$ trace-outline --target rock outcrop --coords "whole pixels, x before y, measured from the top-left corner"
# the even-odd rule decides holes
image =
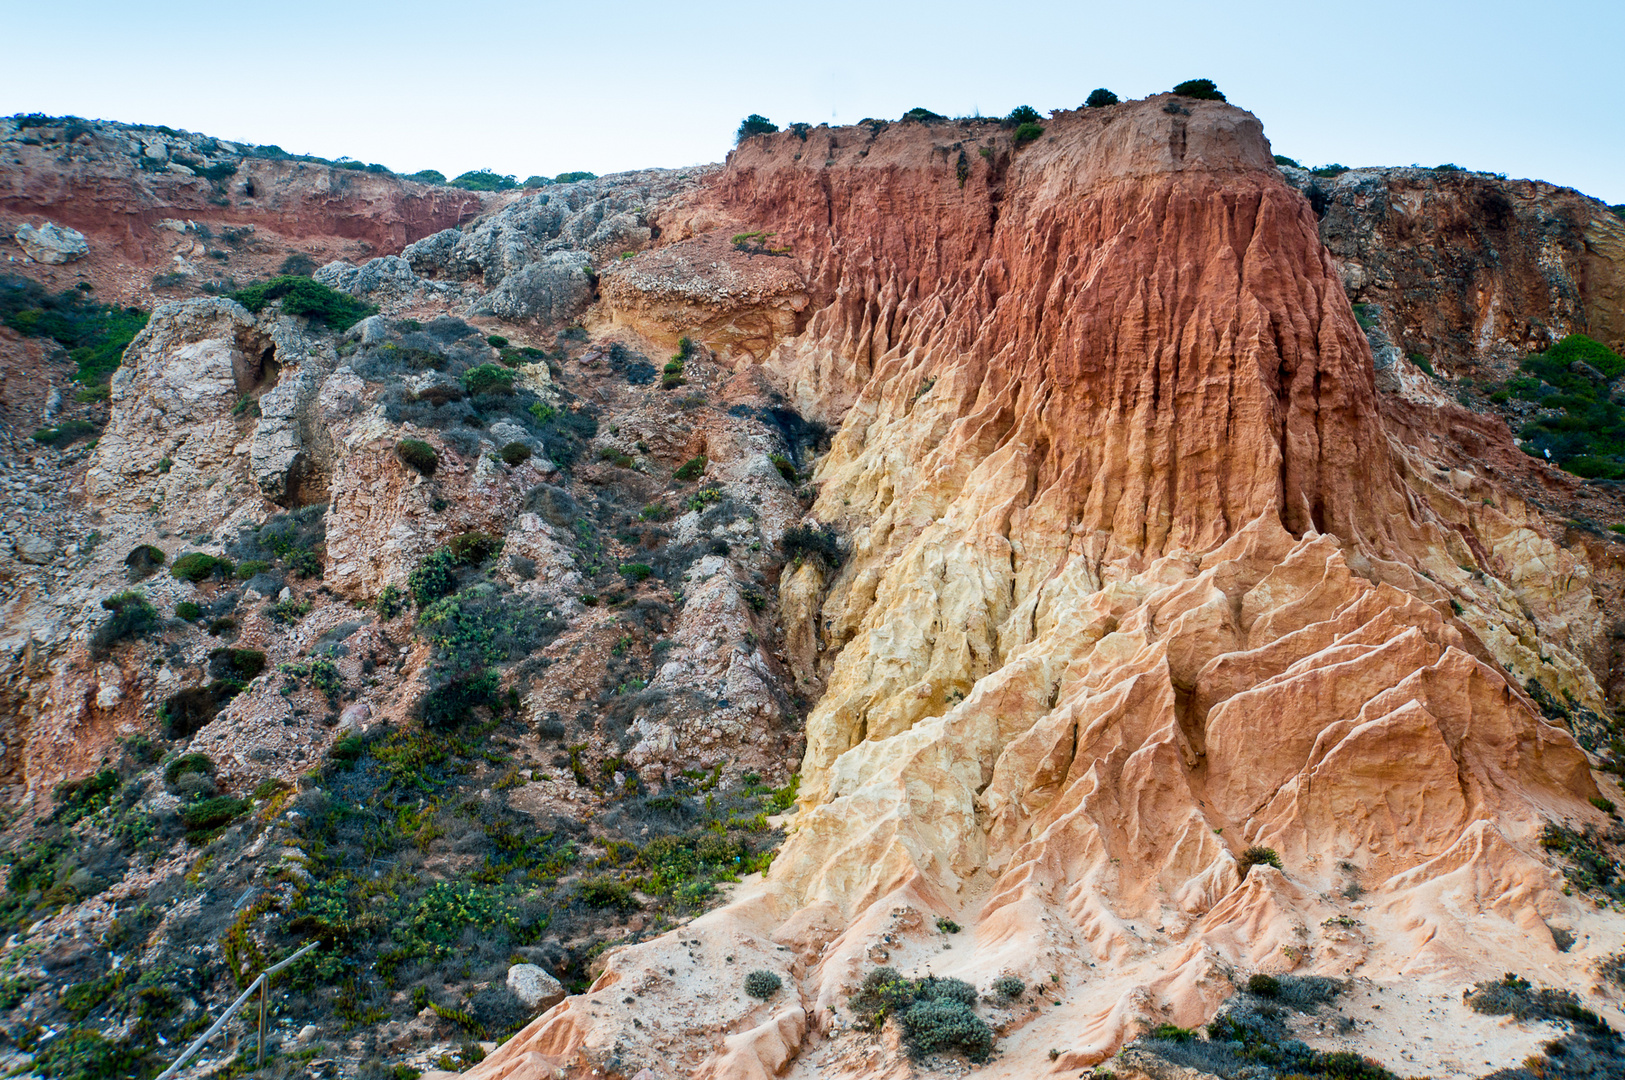
[[[39,227],[25,224],[17,228],[14,238],[28,256],[38,262],[55,265],[65,264],[84,257],[89,251],[84,235],[73,229],[62,227],[48,221]]]
[[[1244,970],[1461,980],[1500,972],[1513,952],[1570,974],[1545,922],[1583,916],[1539,858],[1539,828],[1550,815],[1596,821],[1589,763],[1569,732],[1546,722],[1506,671],[1514,650],[1503,633],[1529,560],[1501,557],[1518,526],[1415,474],[1410,448],[1389,444],[1378,409],[1370,352],[1308,202],[1281,179],[1256,119],[1229,106],[1168,97],[1055,117],[1025,149],[992,123],[877,124],[748,139],[698,198],[662,226],[683,239],[635,259],[605,296],[609,317],[637,323],[638,267],[694,259],[712,229],[771,236],[805,281],[806,308],[738,362],[758,366],[806,413],[841,421],[812,513],[845,535],[845,561],[831,581],[786,590],[787,639],[807,639],[828,689],[809,717],[799,813],[767,879],[680,931],[689,950],[778,963],[793,989],[782,1002],[749,1003],[722,976],[701,997],[726,1037],[647,1022],[692,995],[667,979],[675,934],[613,954],[594,987],[539,1019],[470,1075],[516,1079],[569,1069],[664,1067],[712,1077],[775,1075],[807,1036],[846,1037],[845,997],[873,964],[955,975],[984,988],[1001,972],[1059,987],[1061,1006],[1032,1023],[1062,1071],[1095,1064],[1144,1027],[1205,1020]],[[777,291],[719,290],[687,327],[705,336]],[[1597,706],[1601,692],[1581,661],[1519,656]],[[942,953],[930,918],[949,916],[971,931],[964,947]],[[822,1075],[868,1075],[873,1063],[854,1057]]]
[[[1319,232],[1353,301],[1373,304],[1369,314],[1393,340],[1395,356],[1378,355],[1379,368],[1403,355],[1422,354],[1436,371],[1451,375],[1500,373],[1528,352],[1540,351],[1570,333],[1583,333],[1618,348],[1625,345],[1625,223],[1607,205],[1573,190],[1546,183],[1471,172],[1412,168],[1358,168],[1327,178],[1287,166],[1281,173],[1306,196],[1320,217]]]

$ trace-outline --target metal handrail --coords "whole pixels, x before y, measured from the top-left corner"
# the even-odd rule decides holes
[[[169,1080],[217,1034],[258,988],[261,993],[258,1034],[258,1067],[263,1067],[267,1013],[269,978],[315,948],[319,942],[312,941],[273,966],[262,971],[212,1026],[194,1041],[170,1067],[160,1074],[157,1080]]]

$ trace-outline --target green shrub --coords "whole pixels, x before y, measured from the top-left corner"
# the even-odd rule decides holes
[[[177,757],[165,767],[164,776],[166,784],[173,785],[183,776],[193,773],[209,776],[214,775],[216,767],[207,755],[197,752],[192,752]]]
[[[502,549],[502,541],[485,533],[477,531],[469,531],[457,535],[448,542],[447,548],[458,561],[465,565],[478,565]]]
[[[1044,132],[1044,128],[1040,124],[1028,122],[1018,125],[1014,131],[1014,142],[1017,147],[1023,146],[1039,138]]]
[[[438,456],[433,447],[425,441],[410,439],[402,439],[396,444],[395,453],[404,464],[425,476],[432,476],[438,467]]]
[[[1015,107],[1005,119],[1005,123],[1013,127],[1028,123],[1038,123],[1041,119],[1041,115],[1035,108],[1026,105]]]
[[[1607,383],[1625,373],[1625,359],[1585,335],[1570,335],[1542,354],[1526,358],[1520,366],[1526,376],[1508,381],[1505,388],[1514,398],[1537,401],[1546,409],[1562,409],[1562,415],[1538,415],[1518,431],[1526,453],[1549,460],[1567,471],[1590,478],[1616,479],[1625,476],[1625,409],[1611,399]]]
[[[400,587],[393,585],[388,585],[380,592],[374,603],[374,607],[381,619],[388,621],[393,619],[406,609],[406,593]]]
[[[440,548],[426,556],[409,575],[407,588],[419,608],[423,608],[454,591],[456,587],[456,571],[462,562],[446,548]]]
[[[157,622],[156,610],[141,592],[127,591],[102,599],[101,608],[113,613],[112,618],[98,630],[96,641],[100,651],[104,651],[115,642],[141,634],[152,628]]]
[[[980,1063],[986,1061],[993,1047],[994,1037],[990,1028],[968,1005],[956,1000],[938,998],[915,1001],[900,1018],[911,1056],[920,1057],[946,1050],[960,1050],[973,1062]]]
[[[474,709],[481,708],[491,709],[500,703],[499,689],[500,679],[496,671],[484,670],[470,676],[452,679],[430,690],[420,703],[423,725],[430,730],[449,730],[463,723]]]
[[[798,476],[794,463],[785,455],[774,453],[769,455],[769,460],[786,481],[793,486],[797,482]]]
[[[193,601],[188,600],[175,604],[175,614],[178,618],[194,622],[201,618],[203,613],[200,605]]]
[[[227,680],[217,680],[209,684],[184,689],[171,696],[160,705],[156,716],[164,726],[166,737],[172,739],[188,738],[210,722],[242,687]]]
[[[37,1047],[29,1071],[48,1080],[113,1080],[117,1078],[147,1074],[145,1052],[134,1051],[126,1044],[113,1042],[94,1030],[73,1028]]]
[[[95,302],[85,290],[70,289],[54,296],[38,284],[22,277],[0,275],[0,322],[24,336],[52,338],[64,347],[77,368],[75,380],[88,387],[102,386],[121,362],[125,349],[146,324],[149,317],[145,311],[133,307],[121,308]]]
[[[1225,95],[1218,90],[1214,82],[1209,79],[1192,79],[1180,83],[1173,88],[1172,93],[1179,96],[1201,100],[1226,101]]]
[[[189,830],[195,832],[211,830],[226,825],[249,810],[249,803],[245,800],[224,796],[217,796],[183,807],[181,811],[182,820]]]
[[[1599,796],[1594,796],[1589,800],[1594,807],[1607,814],[1613,815],[1616,810],[1616,805],[1610,800],[1605,797]]]
[[[904,113],[901,119],[905,122],[921,122],[925,123],[946,120],[946,116],[922,107],[915,107]]]
[[[786,530],[781,542],[787,560],[802,558],[815,558],[831,569],[838,569],[843,560],[838,535],[831,526],[796,525]]]
[[[511,190],[520,186],[514,175],[499,175],[488,169],[466,171],[450,181],[448,186],[474,191],[494,191]]]
[[[1274,849],[1258,846],[1253,846],[1246,849],[1238,860],[1242,877],[1245,878],[1252,868],[1259,865],[1268,865],[1277,869],[1282,869],[1281,859]]]
[[[620,573],[630,581],[635,583],[644,581],[652,575],[653,571],[652,567],[647,564],[639,563],[628,563],[620,565]]]
[[[1154,1040],[1181,1043],[1190,1043],[1195,1037],[1195,1032],[1190,1029],[1185,1029],[1171,1023],[1164,1022],[1148,1033],[1146,1037]]]
[[[229,577],[232,571],[232,564],[225,560],[200,552],[191,552],[177,557],[171,567],[171,573],[174,578],[196,583],[213,576]]]
[[[1095,88],[1089,95],[1085,102],[1085,108],[1099,108],[1119,104],[1120,100],[1116,94],[1105,88]]]
[[[488,344],[495,348],[502,349],[508,347],[510,341],[505,337],[495,334],[487,336],[486,340]]]
[[[779,131],[779,127],[766,118],[758,114],[752,113],[741,122],[736,132],[736,144],[741,143],[748,138],[758,135],[775,133]]]
[[[629,886],[624,882],[605,876],[594,876],[584,880],[576,887],[576,897],[592,908],[627,911],[636,910],[641,906],[632,894]]]
[[[149,544],[142,544],[131,550],[124,560],[131,580],[139,580],[148,576],[157,569],[165,564],[167,557],[161,549]]]
[[[57,784],[53,791],[52,796],[55,807],[52,818],[65,824],[70,824],[109,805],[112,795],[121,785],[117,770],[104,769],[91,776],[75,781],[65,781]]]
[[[1304,167],[1296,160],[1281,154],[1274,154],[1273,159],[1274,163],[1279,166],[1285,166],[1300,169]]]
[[[307,317],[336,331],[346,330],[365,317],[376,313],[376,308],[307,277],[283,275],[260,284],[250,286],[235,293],[231,296],[251,312],[259,313],[273,300],[281,300],[284,314]]]
[[[680,482],[687,482],[696,479],[704,473],[708,463],[707,459],[703,454],[689,460],[675,470],[673,474],[673,479]]]
[[[524,442],[514,441],[503,446],[500,452],[500,456],[505,463],[511,466],[518,466],[529,460],[533,454],[531,447]]]
[[[1025,991],[1026,987],[1024,981],[1013,975],[1005,975],[995,980],[992,987],[995,992],[1001,996],[1010,999],[1019,999]]]
[[[258,649],[221,647],[212,650],[209,654],[209,669],[211,676],[244,687],[265,670],[267,662],[266,654]]]
[[[314,258],[304,252],[296,252],[286,257],[278,268],[278,276],[311,277],[318,267]]]
[[[1437,378],[1438,376],[1429,359],[1423,353],[1413,353],[1408,356],[1412,363],[1430,377]]]
[[[1256,973],[1249,977],[1246,987],[1247,992],[1260,997],[1275,998],[1280,995],[1281,987],[1280,981],[1275,977],[1262,973]]]
[[[553,179],[554,184],[567,184],[596,179],[596,174],[585,171],[570,171],[556,175]]]
[[[961,925],[946,916],[941,916],[936,919],[936,926],[939,931],[946,934],[958,934],[962,929]]]
[[[483,363],[465,372],[462,376],[463,385],[470,395],[491,394],[512,394],[516,375],[511,369],[492,363]]]
[[[743,989],[747,994],[758,999],[767,1000],[779,991],[782,985],[782,979],[776,974],[766,970],[758,969],[751,972],[744,978]]]
[[[405,177],[407,179],[423,183],[436,184],[445,184],[448,180],[442,172],[431,168],[418,171]]]
[[[73,419],[64,421],[53,427],[47,427],[36,430],[32,435],[33,440],[44,445],[55,447],[61,447],[94,434],[97,429],[95,425],[87,421]]]

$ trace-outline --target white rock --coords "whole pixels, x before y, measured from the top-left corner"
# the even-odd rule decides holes
[[[81,258],[88,254],[88,245],[84,236],[74,229],[58,226],[49,221],[37,228],[26,223],[16,230],[15,239],[29,256],[39,262],[49,264],[64,264]]]
[[[550,1008],[568,996],[559,982],[538,965],[524,963],[511,966],[507,974],[507,985],[527,1007],[539,1011]]]
[[[49,541],[36,535],[29,534],[18,538],[14,544],[18,559],[25,563],[39,565],[48,563],[56,556],[55,546]]]
[[[365,702],[355,702],[346,708],[341,714],[338,727],[340,731],[351,731],[366,723],[370,718],[370,705]]]

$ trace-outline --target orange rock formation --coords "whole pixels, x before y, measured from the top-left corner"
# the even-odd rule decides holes
[[[848,537],[850,556],[833,576],[807,561],[780,588],[799,676],[826,689],[810,719],[799,810],[769,875],[686,928],[613,954],[594,987],[543,1015],[470,1074],[505,1080],[603,1069],[717,1077],[799,1076],[809,1038],[847,1046],[846,994],[875,963],[988,983],[1004,972],[1059,990],[1059,1006],[1011,1021],[990,1076],[1077,1072],[1150,1024],[1205,1020],[1247,970],[1460,980],[1502,972],[1510,954],[1542,962],[1554,981],[1582,979],[1583,957],[1558,952],[1546,925],[1590,919],[1536,854],[1544,819],[1596,819],[1588,760],[1568,732],[1545,723],[1507,672],[1601,703],[1583,656],[1602,632],[1591,594],[1552,570],[1563,557],[1511,511],[1471,502],[1384,432],[1368,350],[1304,199],[1280,179],[1258,120],[1228,105],[1167,97],[1057,117],[1024,149],[993,123],[882,124],[751,139],[695,202],[667,211],[663,248],[604,275],[605,316],[662,339],[690,330],[778,383],[805,411],[840,423],[813,514]],[[781,973],[787,989],[768,1003],[745,997],[738,983],[755,966]],[[724,232],[766,232],[791,255],[743,254],[717,242]],[[849,1054],[819,1075],[876,1075],[875,1061]],[[950,915],[970,930],[945,952],[930,916]],[[698,290],[680,268],[703,262],[725,286]],[[1274,848],[1284,869],[1241,863],[1249,846]]]

